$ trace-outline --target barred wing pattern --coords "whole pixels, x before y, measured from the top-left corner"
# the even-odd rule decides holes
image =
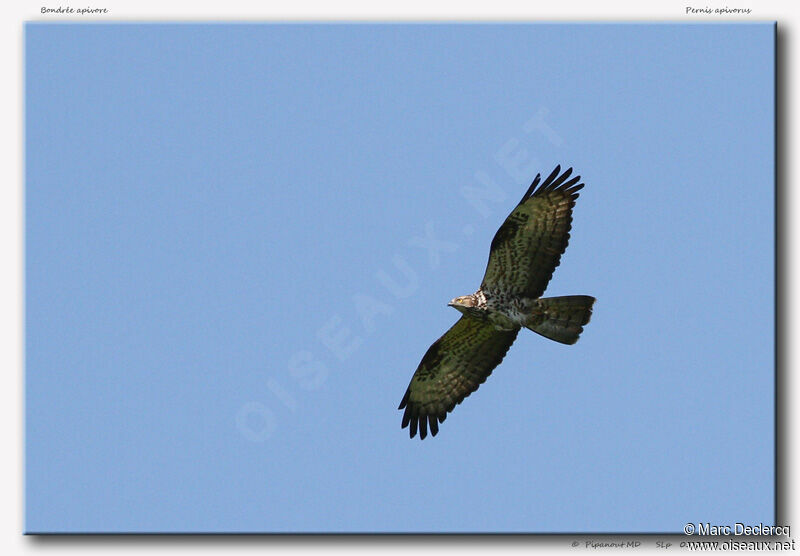
[[[502,360],[518,334],[519,330],[504,331],[495,329],[493,325],[474,318],[464,316],[428,349],[414,375],[398,409],[405,409],[401,427],[410,426],[410,437],[414,437],[419,429],[420,439],[426,438],[428,426],[433,437],[438,433],[438,424],[444,421],[447,413],[479,387]]]
[[[572,218],[572,210],[578,197],[578,192],[583,186],[579,175],[567,181],[572,172],[572,167],[559,176],[561,166],[557,166],[553,172],[539,185],[541,175],[537,176],[524,196],[498,230],[491,244],[489,260],[481,288],[484,292],[532,298],[541,297],[568,244]]]

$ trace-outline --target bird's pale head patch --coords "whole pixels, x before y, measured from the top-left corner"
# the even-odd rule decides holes
[[[457,297],[451,300],[448,305],[455,308],[463,313],[463,309],[475,307],[477,305],[477,301],[474,295],[463,296]]]

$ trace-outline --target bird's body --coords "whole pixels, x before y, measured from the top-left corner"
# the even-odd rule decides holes
[[[438,426],[452,409],[479,386],[502,360],[521,329],[526,328],[555,341],[574,345],[590,318],[595,298],[582,295],[546,298],[541,297],[568,243],[574,203],[583,184],[579,184],[580,176],[567,181],[572,169],[559,176],[560,166],[537,188],[541,179],[538,175],[518,205],[506,219],[492,241],[489,260],[482,284],[475,293],[453,299],[449,304],[463,314],[461,319],[427,350],[398,408],[405,409],[402,426],[410,426],[411,438],[419,430],[421,438],[426,438],[428,427],[435,436]]]
[[[465,315],[491,324],[498,330],[517,330],[521,327],[526,326],[535,307],[535,300],[524,298],[506,296],[502,294],[496,295],[486,293],[481,288],[473,294],[456,298],[448,304],[455,308]]]

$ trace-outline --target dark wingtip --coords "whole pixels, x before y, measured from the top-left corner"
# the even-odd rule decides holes
[[[429,419],[429,426],[431,434],[431,435],[435,437],[438,432],[438,421],[436,416],[430,416]]]
[[[550,173],[543,183],[539,189],[539,193],[545,193],[551,191],[553,188],[553,184],[556,179],[560,173],[560,165],[557,165],[554,170]]]
[[[406,393],[405,394],[398,407],[398,410],[403,409],[407,405],[409,398],[410,393],[410,389],[407,389]]]
[[[444,422],[446,415],[419,415],[415,417],[411,417],[411,413],[408,408],[403,416],[401,428],[409,427],[409,437],[414,438],[419,432],[420,440],[425,439],[430,431],[430,435],[435,437],[439,431],[439,423]]]
[[[402,419],[401,428],[405,428],[409,425],[410,421],[410,413],[407,408],[405,412]]]
[[[577,197],[576,192],[583,188],[584,184],[580,183],[581,178],[580,174],[569,179],[572,175],[573,171],[573,167],[569,167],[562,174],[560,163],[534,191],[532,186],[524,196],[523,201],[539,194],[549,193],[557,190],[564,191]],[[540,176],[538,173],[534,183],[538,183]]]
[[[579,182],[581,177],[579,176],[575,176],[575,177],[566,182],[561,185],[562,189],[567,190]],[[580,184],[575,188],[573,188],[573,191],[576,191],[582,188],[584,184]]]
[[[536,187],[539,183],[541,178],[541,174],[537,173],[537,175],[520,201],[522,203],[533,195],[536,189]]]
[[[550,188],[554,190],[556,189],[569,178],[572,172],[572,168],[571,167],[562,174],[551,184]]]

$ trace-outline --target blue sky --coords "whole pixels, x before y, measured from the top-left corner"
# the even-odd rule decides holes
[[[774,224],[773,25],[132,25],[26,25],[26,532],[268,532],[321,531],[680,532],[686,522],[774,522]],[[460,316],[446,302],[479,286],[492,236],[537,172],[548,173],[557,164],[574,167],[587,183],[575,210],[571,243],[546,295],[591,294],[598,299],[592,321],[575,347],[523,332],[489,380],[450,415],[436,438],[410,440],[396,408],[423,353]]]

